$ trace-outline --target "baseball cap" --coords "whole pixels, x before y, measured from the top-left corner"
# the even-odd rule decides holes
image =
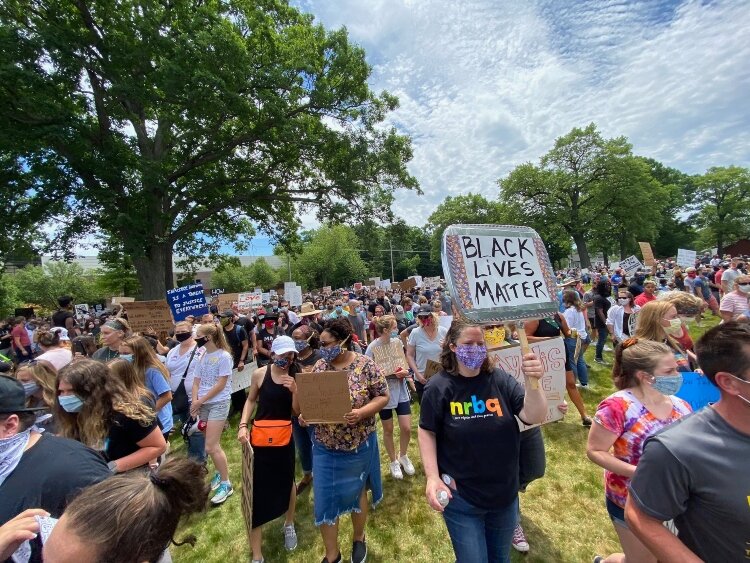
[[[230,309],[223,311],[220,316],[223,318],[233,318],[234,316],[234,312]]]
[[[31,408],[26,407],[26,399],[23,384],[14,378],[4,375],[0,376],[0,413],[31,412],[46,409],[46,406]]]
[[[420,305],[419,312],[418,310],[417,316],[425,316],[428,314],[433,313],[433,308],[429,305]]]
[[[287,336],[279,336],[272,342],[271,352],[276,355],[280,355],[292,352],[296,353],[297,352],[294,341],[291,337]]]

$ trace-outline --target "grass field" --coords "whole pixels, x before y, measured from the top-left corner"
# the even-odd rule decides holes
[[[572,404],[564,422],[546,425],[544,429],[548,468],[545,477],[532,483],[521,497],[522,524],[532,549],[527,555],[513,554],[513,561],[538,562],[590,562],[594,555],[619,551],[619,543],[604,507],[603,470],[589,461],[584,454],[588,430],[581,425],[577,412]],[[414,404],[412,419],[413,434],[409,453],[418,473],[399,482],[391,479],[381,439],[380,446],[384,493],[383,502],[370,515],[367,527],[369,562],[448,562],[454,560],[450,541],[442,518],[427,505],[424,495],[425,480],[416,441],[419,406]],[[196,546],[173,547],[171,551],[176,563],[250,561],[250,553],[240,506],[240,475],[241,449],[235,438],[238,420],[234,417],[231,429],[224,433],[222,443],[228,457],[235,494],[222,506],[210,509],[184,526],[177,534],[177,539],[188,533],[196,534],[198,540]],[[324,555],[320,534],[313,524],[311,493],[306,492],[298,498],[296,522],[299,546],[293,553],[284,551],[280,519],[264,527],[264,556],[267,563],[286,562],[317,563]],[[610,376],[610,367],[594,363],[592,346],[586,354],[590,369],[591,390],[581,391],[589,413],[593,415],[600,400],[614,391]],[[347,516],[342,521],[340,540],[344,561],[351,555],[351,524]],[[709,316],[700,327],[691,322],[690,330],[694,340],[717,321]],[[185,451],[182,439],[173,439],[173,453]],[[611,366],[612,352],[605,352],[605,358]]]

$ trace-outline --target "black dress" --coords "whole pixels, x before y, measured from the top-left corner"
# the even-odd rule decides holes
[[[293,438],[288,445],[273,447],[254,447],[253,500],[252,529],[260,526],[285,514],[288,509],[291,490],[294,485],[295,453]],[[271,375],[271,364],[269,364],[259,391],[255,420],[292,420],[292,394],[287,388],[274,382]]]

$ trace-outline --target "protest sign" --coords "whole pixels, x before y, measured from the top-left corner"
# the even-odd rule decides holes
[[[393,283],[391,283],[390,289],[394,291],[400,291],[403,289],[401,285],[401,283],[395,282]]]
[[[542,424],[562,419],[564,415],[556,408],[564,401],[565,385],[565,367],[566,353],[563,339],[558,337],[537,341],[530,344],[531,351],[535,354],[543,366],[544,374],[539,383],[547,398],[548,404],[548,412]],[[504,370],[523,386],[525,379],[521,370],[522,354],[520,345],[512,345],[487,352],[493,366]],[[519,426],[522,431],[534,427],[526,425],[519,420]]]
[[[683,249],[678,249],[677,262],[678,265],[685,268],[690,267],[694,267],[695,265],[697,255],[696,251]]]
[[[344,415],[352,411],[347,371],[328,371],[324,372],[301,373],[296,376],[301,415],[307,423],[318,424],[345,424]]]
[[[627,275],[631,275],[640,270],[645,270],[644,265],[638,260],[636,256],[631,256],[624,259],[619,263],[619,267],[624,270]]]
[[[505,339],[506,335],[505,327],[499,326],[493,326],[484,328],[485,343],[488,350],[499,348],[508,344]]]
[[[199,283],[185,286],[169,290],[166,293],[167,300],[172,311],[175,322],[183,320],[189,315],[200,316],[209,312],[204,293],[203,285]]]
[[[154,300],[150,301],[143,301],[127,302],[122,305],[127,315],[130,326],[133,331],[142,333],[150,329],[152,329],[158,332],[171,330],[174,326],[170,308],[166,300]]]
[[[261,296],[261,302],[264,303],[269,303],[271,299],[270,293],[262,293]]]
[[[649,242],[639,242],[639,244],[644,261],[644,264],[651,267],[656,265],[655,258],[651,246]]]
[[[285,297],[288,301],[290,306],[301,306],[303,301],[302,296],[302,289],[300,286],[294,285],[295,286],[285,287]]]
[[[332,289],[331,286],[326,286],[322,288],[322,293],[327,295],[332,293]]]
[[[239,372],[236,368],[232,370],[231,389],[232,393],[248,388],[250,386],[252,373],[258,369],[257,362],[253,361],[252,363],[246,364],[243,370]]]
[[[386,345],[381,343],[372,346],[371,349],[375,363],[378,365],[386,376],[392,376],[400,368],[408,372],[409,367],[405,356],[402,342],[398,339],[392,340]]]
[[[378,290],[379,289],[389,290],[391,287],[391,280],[389,279],[385,279],[387,280],[382,280],[377,283]]]
[[[241,501],[241,506],[248,542],[251,542],[253,502],[253,472],[254,454],[252,446],[246,442],[242,444],[242,455],[241,478],[242,482]]]
[[[212,288],[210,291],[210,295],[213,296],[217,296],[225,293],[225,289],[223,288]]]
[[[425,379],[430,379],[434,375],[442,370],[442,363],[428,359],[423,375]]]
[[[125,303],[128,302],[134,302],[135,298],[131,297],[117,296],[113,297],[112,297],[111,301],[112,305]]]
[[[682,372],[683,383],[676,396],[683,399],[691,405],[693,411],[697,411],[711,403],[719,401],[720,397],[720,391],[705,375],[694,372]]]
[[[76,304],[75,307],[76,318],[81,319],[86,316],[89,312],[89,308],[88,304]]]
[[[423,287],[423,278],[420,276],[416,275],[409,278],[414,280],[416,287]]]
[[[248,292],[238,293],[237,304],[239,311],[245,313],[250,312],[253,307],[260,307],[262,304],[262,294]]]
[[[219,313],[221,313],[232,308],[235,305],[237,305],[238,297],[238,293],[224,293],[217,297],[216,303]]]
[[[439,275],[434,277],[425,277],[424,280],[424,286],[427,288],[431,289],[435,289],[440,286],[440,279]]]
[[[285,295],[289,288],[292,288],[296,286],[297,285],[296,282],[292,281],[287,281],[285,282],[284,283],[284,289]]]
[[[401,289],[404,291],[410,291],[415,288],[417,287],[416,280],[412,279],[414,278],[410,278],[408,279],[403,281],[399,284]]]

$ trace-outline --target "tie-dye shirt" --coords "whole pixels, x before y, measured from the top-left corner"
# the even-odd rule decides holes
[[[675,396],[670,396],[674,408],[666,419],[658,419],[646,408],[630,390],[621,390],[611,395],[599,404],[595,417],[597,423],[618,436],[613,446],[613,455],[618,459],[636,466],[643,452],[644,443],[648,438],[678,419],[690,413],[692,409],[687,402]],[[627,489],[630,479],[609,471],[605,471],[605,497],[624,509],[627,496]]]

